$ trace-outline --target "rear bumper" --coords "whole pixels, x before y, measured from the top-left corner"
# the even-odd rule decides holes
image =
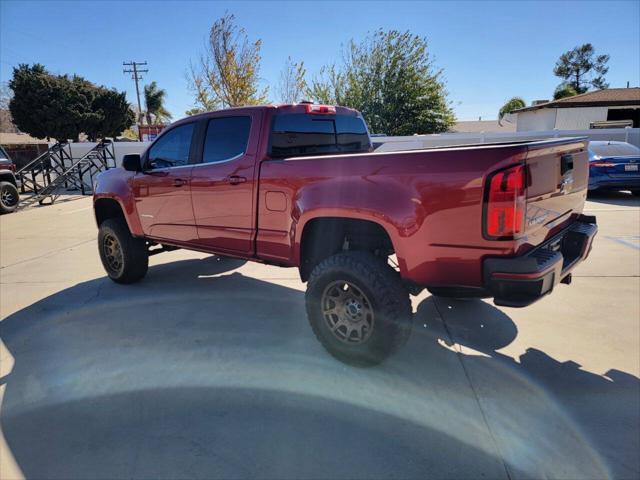
[[[486,258],[483,262],[483,277],[484,287],[493,297],[496,305],[515,307],[527,306],[551,292],[558,283],[570,283],[572,270],[589,255],[597,229],[595,216],[581,215],[577,220],[562,232],[523,256],[512,258]]]
[[[640,177],[630,176],[627,178],[624,177],[620,178],[612,178],[608,176],[598,176],[590,180],[588,187],[589,191],[592,191],[600,189],[619,189],[623,190],[628,189],[640,189]]]

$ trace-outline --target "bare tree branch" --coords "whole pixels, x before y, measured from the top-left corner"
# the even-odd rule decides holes
[[[199,58],[197,66],[191,62],[187,74],[189,85],[194,94],[196,107],[208,110],[220,108],[267,103],[267,88],[259,89],[259,70],[261,41],[250,42],[243,28],[235,26],[235,16],[226,14],[212,24],[205,51]]]
[[[307,84],[305,79],[306,73],[304,66],[304,62],[294,62],[291,57],[288,57],[281,72],[277,91],[280,103],[294,103],[300,101],[307,91]]]

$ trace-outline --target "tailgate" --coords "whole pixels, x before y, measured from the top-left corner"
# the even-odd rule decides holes
[[[588,165],[587,138],[573,138],[536,142],[529,145],[526,160],[528,174],[527,191],[527,204],[525,222],[525,234],[530,245],[537,245],[571,222],[583,209],[587,191],[589,170]]]

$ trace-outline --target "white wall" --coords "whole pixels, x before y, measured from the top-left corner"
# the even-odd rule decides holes
[[[555,125],[553,128],[561,129],[589,129],[590,123],[598,121],[606,121],[607,117],[608,107],[590,107],[568,108],[558,108],[557,111]]]
[[[122,157],[127,154],[131,154],[135,153],[142,154],[151,142],[113,142],[116,161],[116,165],[120,166],[122,162]],[[94,142],[79,142],[79,143],[70,143],[71,152],[74,159],[78,159],[84,155],[97,144]]]
[[[517,120],[516,131],[542,131],[554,129],[556,124],[556,111],[560,109],[552,108],[544,108],[535,110],[517,113]]]

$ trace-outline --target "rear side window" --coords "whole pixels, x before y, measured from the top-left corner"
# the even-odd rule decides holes
[[[274,116],[270,142],[270,156],[279,157],[357,152],[367,152],[371,150],[371,144],[363,118],[352,116],[338,115],[283,114]]]
[[[218,118],[210,120],[208,124],[203,153],[203,163],[214,163],[224,161],[245,153],[248,142],[251,123],[250,117],[246,116]]]
[[[195,124],[191,123],[176,127],[169,131],[158,139],[149,150],[148,161],[148,166],[153,169],[162,168],[169,168],[188,164],[189,160],[189,155],[193,132]]]

